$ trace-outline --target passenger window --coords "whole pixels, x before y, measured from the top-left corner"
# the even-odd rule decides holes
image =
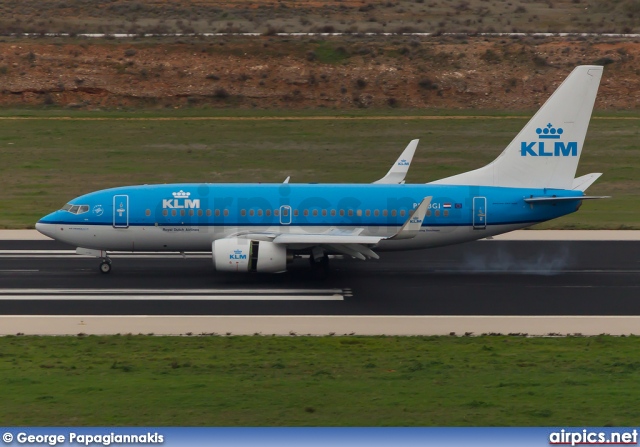
[[[371,211],[367,209],[365,214],[366,214],[367,217],[371,216]]]
[[[242,215],[240,216],[244,216],[242,217],[246,216],[246,210],[242,209],[240,214]]]
[[[286,217],[289,215],[289,209],[287,208],[283,208],[282,213],[283,216]]]
[[[331,216],[336,216],[336,211],[337,210],[333,209],[331,211]]]
[[[345,216],[345,212],[344,209],[340,209],[340,216]]]
[[[200,208],[200,210],[198,210],[198,215],[199,217],[203,216],[203,212]]]
[[[357,210],[357,211],[356,213],[358,217],[361,217],[362,215],[362,210]]]
[[[195,210],[191,209],[189,211],[189,216],[194,216],[194,211]]]
[[[384,209],[386,210],[383,210],[383,216],[386,217],[388,216],[388,210]]]
[[[180,209],[180,214],[181,216],[185,216],[186,213],[184,209],[182,209],[181,211]]]
[[[271,216],[271,210],[269,209],[268,208],[265,212],[266,216],[269,216],[267,217]]]
[[[224,216],[229,216],[229,211],[230,210],[226,209],[224,211]]]
[[[297,209],[295,209],[293,213],[294,217],[298,217],[299,213],[299,210]]]
[[[449,213],[449,211],[447,210],[443,210],[443,215],[444,217],[448,217]]]
[[[164,216],[168,216],[168,211],[169,210],[165,209],[162,211],[162,215]]]
[[[307,209],[305,209],[303,213],[304,216],[308,216],[309,214],[309,210]]]
[[[259,217],[263,216],[263,210],[261,209],[260,208],[257,212],[257,214]]]
[[[318,210],[316,209],[312,211],[313,216],[318,216]]]
[[[348,215],[349,217],[353,216],[353,210],[349,209],[351,210],[348,210]]]
[[[274,212],[274,216],[278,217],[279,215],[279,210],[275,209]]]
[[[177,212],[174,208],[171,212],[171,213],[172,216],[176,216],[177,214]]]
[[[379,210],[375,210],[374,212],[374,216],[377,217],[379,216]]]
[[[391,215],[392,217],[396,217],[397,215],[397,209],[396,211],[395,209],[391,211]]]
[[[254,215],[254,211],[252,208],[249,212],[249,215],[253,217]]]
[[[440,212],[439,210],[435,210],[435,216],[438,217],[440,216]]]
[[[151,215],[151,211],[150,209],[146,209],[145,214],[146,216],[150,216]]]
[[[405,216],[405,210],[400,210],[400,216],[403,217]]]
[[[327,216],[327,211],[328,210],[324,209],[322,211],[322,216]]]
[[[426,216],[428,217],[431,217],[432,213],[430,209],[429,208],[426,212]]]

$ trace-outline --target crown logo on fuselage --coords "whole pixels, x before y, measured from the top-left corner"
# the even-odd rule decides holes
[[[174,199],[163,199],[162,205],[163,209],[200,209],[200,199],[189,199],[191,193],[180,190],[181,191],[172,193]]]

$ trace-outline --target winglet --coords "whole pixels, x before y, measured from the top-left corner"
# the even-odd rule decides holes
[[[420,140],[416,139],[411,141],[384,177],[372,183],[375,184],[397,184],[404,183],[405,178],[408,171],[419,141]]]
[[[286,184],[288,184],[290,180],[290,176],[288,176],[284,181],[283,183]]]
[[[388,239],[398,240],[401,239],[409,239],[415,237],[418,233],[421,227],[427,210],[433,197],[431,196],[424,198],[417,208],[415,208],[399,231]]]

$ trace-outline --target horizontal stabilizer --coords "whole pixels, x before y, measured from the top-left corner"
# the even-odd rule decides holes
[[[397,184],[404,183],[406,175],[409,169],[413,157],[419,141],[420,140],[416,139],[412,140],[384,177],[372,183],[375,184]]]
[[[547,196],[543,197],[533,197],[523,199],[527,203],[553,202],[570,201],[585,200],[604,199],[611,198],[611,196],[587,196],[565,197],[550,197]]]
[[[571,189],[574,190],[584,191],[590,187],[603,173],[591,173],[574,179]]]

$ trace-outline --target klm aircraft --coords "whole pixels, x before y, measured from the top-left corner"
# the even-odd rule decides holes
[[[289,184],[288,179],[282,184],[182,184],[127,186],[90,193],[72,200],[61,209],[42,218],[36,225],[37,230],[50,237],[77,247],[77,253],[101,258],[100,272],[111,272],[110,251],[211,252],[215,269],[227,272],[284,272],[294,257],[308,256],[314,269],[325,272],[330,255],[343,255],[363,260],[380,257],[377,252],[428,248],[471,241],[526,227],[577,211],[584,200],[603,197],[586,196],[584,192],[601,174],[597,172],[574,179],[602,73],[601,66],[578,66],[567,78],[493,163],[479,169],[425,184],[403,184],[417,141],[413,140],[386,176],[373,184]]]

